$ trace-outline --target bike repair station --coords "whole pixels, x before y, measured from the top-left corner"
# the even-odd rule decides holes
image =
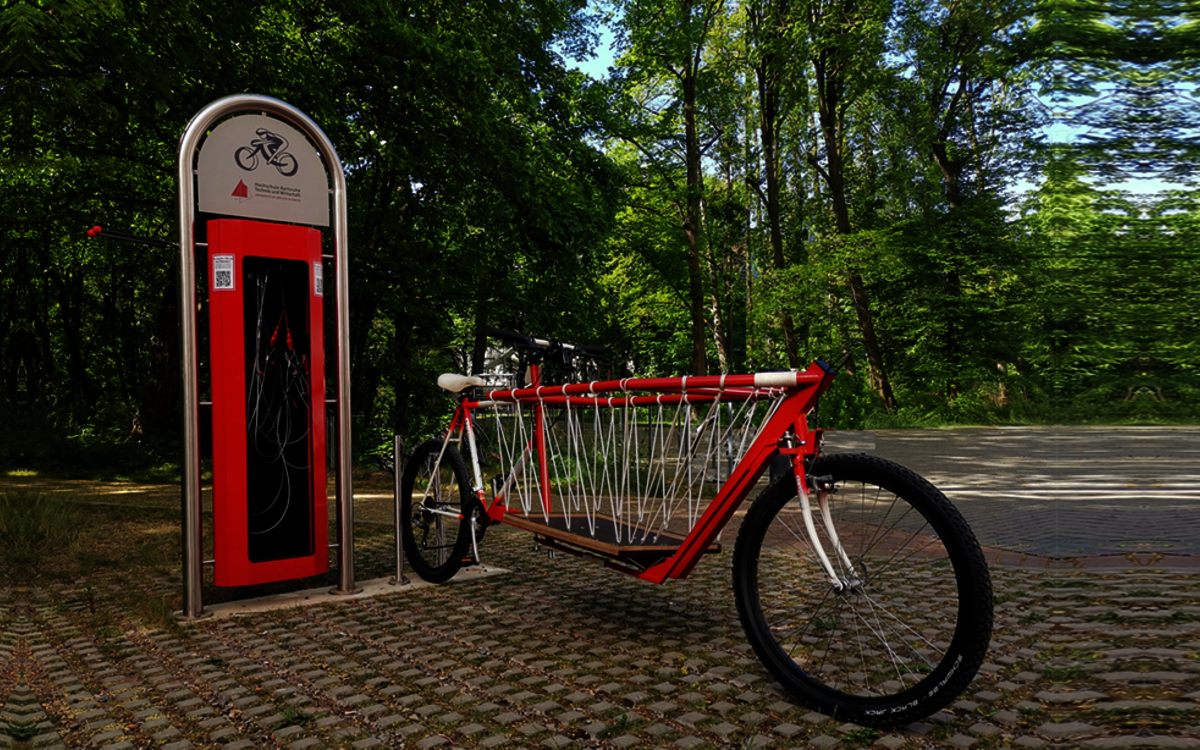
[[[309,117],[283,101],[256,95],[235,95],[214,102],[195,115],[182,136],[179,155],[180,289],[184,449],[183,464],[183,618],[203,617],[203,566],[211,565],[216,586],[239,586],[308,577],[328,572],[330,547],[337,548],[338,584],[333,593],[354,594],[349,362],[347,228],[345,175],[331,141]],[[213,495],[213,560],[203,560],[201,474],[201,413],[211,412]],[[327,447],[333,448],[336,483],[336,543],[329,544]],[[207,323],[207,368],[201,368],[198,332]],[[324,246],[321,228],[330,227],[332,214],[333,242]],[[332,330],[325,331],[326,305],[331,307]]]

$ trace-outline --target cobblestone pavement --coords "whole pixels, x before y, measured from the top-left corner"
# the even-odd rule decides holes
[[[346,748],[387,747],[552,748],[957,748],[1200,748],[1200,574],[1189,555],[1101,555],[1111,547],[1083,547],[1087,565],[1022,553],[1022,565],[993,565],[998,614],[992,647],[982,672],[958,702],[927,721],[883,734],[814,714],[779,692],[746,645],[732,601],[728,552],[706,559],[686,581],[653,586],[574,558],[535,553],[526,534],[502,529],[488,533],[484,561],[510,571],[497,577],[434,587],[410,588],[368,599],[152,629],[123,608],[131,587],[174,595],[180,588],[177,576],[131,581],[99,576],[92,590],[65,582],[0,590],[0,745],[37,748]],[[906,458],[889,441],[918,445],[921,437],[880,432],[876,451],[949,483],[1015,495],[989,505],[987,495],[961,501],[989,545],[1031,523],[1019,488],[967,452],[944,444],[926,444]],[[1094,475],[1082,464],[1046,476],[1098,476],[1077,498],[1082,513],[1098,513],[1123,496],[1092,494],[1136,461],[1104,454]],[[391,535],[362,535],[356,555],[363,574],[387,575]],[[1038,456],[1014,432],[990,431],[965,437],[1009,445],[1027,465]],[[1040,500],[1064,515],[1075,512],[1070,494]],[[1149,478],[1186,476],[1189,462],[1180,459],[1177,472],[1147,471]],[[1019,509],[1019,522],[994,511],[995,506]],[[1109,528],[1086,520],[1093,541]],[[947,450],[940,465],[928,457]]]
[[[1192,555],[1200,551],[1200,428],[1191,427],[1155,428],[1124,427],[1027,428],[881,431],[875,435],[876,453],[905,465],[929,478],[957,503],[985,545],[1057,558],[1138,553],[1157,555]]]

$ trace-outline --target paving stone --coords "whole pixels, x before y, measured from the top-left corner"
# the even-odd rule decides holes
[[[685,749],[705,745],[705,741],[697,737],[688,735],[676,740],[673,744],[678,747]]]
[[[416,734],[423,733],[427,731],[425,727],[418,723],[414,723],[401,728],[397,730],[397,733],[404,737],[408,737]]]
[[[421,748],[424,750],[446,744],[450,743],[446,738],[439,735],[433,735],[417,742],[417,747]]]
[[[1108,695],[1092,690],[1075,690],[1077,691],[1063,692],[1040,691],[1034,695],[1039,699],[1050,703],[1063,704],[1078,704],[1087,701],[1104,699]]]
[[[813,747],[818,748],[818,750],[832,750],[839,744],[839,740],[825,735],[819,735],[809,739],[808,744]]]
[[[1082,747],[1098,750],[1119,750],[1139,748],[1150,748],[1166,750],[1194,750],[1200,747],[1200,740],[1192,738],[1160,735],[1156,736],[1144,736],[1118,735],[1087,740],[1081,743]]]
[[[583,730],[592,737],[595,738],[609,728],[608,725],[600,721],[596,721],[583,726]]]
[[[772,731],[777,734],[789,739],[804,730],[795,724],[788,723],[784,723],[775,727]]]
[[[123,732],[120,730],[111,730],[94,735],[91,739],[91,742],[98,745],[102,745],[108,741],[122,736]]]
[[[391,714],[375,721],[373,725],[381,729],[392,726],[404,720],[403,716],[396,714]]]
[[[1067,722],[1063,723],[1047,722],[1038,727],[1037,732],[1042,735],[1053,738],[1076,738],[1089,737],[1101,733],[1101,729],[1092,725],[1080,722]]]

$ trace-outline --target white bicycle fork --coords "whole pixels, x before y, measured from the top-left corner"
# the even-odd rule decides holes
[[[828,576],[833,589],[838,592],[854,587],[860,583],[859,578],[840,540],[830,512],[829,499],[829,489],[817,487],[817,502],[826,531],[826,535],[846,573],[846,577],[840,577],[835,569],[816,529],[813,512],[807,489],[807,476],[804,471],[796,472],[797,489],[800,501],[803,520],[813,549]]]

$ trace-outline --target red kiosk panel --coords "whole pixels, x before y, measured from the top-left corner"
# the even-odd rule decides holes
[[[210,283],[209,304],[213,431],[213,480],[215,584],[222,586],[246,585],[318,575],[329,569],[325,441],[323,349],[323,275],[320,231],[306,227],[227,219],[208,221]]]

